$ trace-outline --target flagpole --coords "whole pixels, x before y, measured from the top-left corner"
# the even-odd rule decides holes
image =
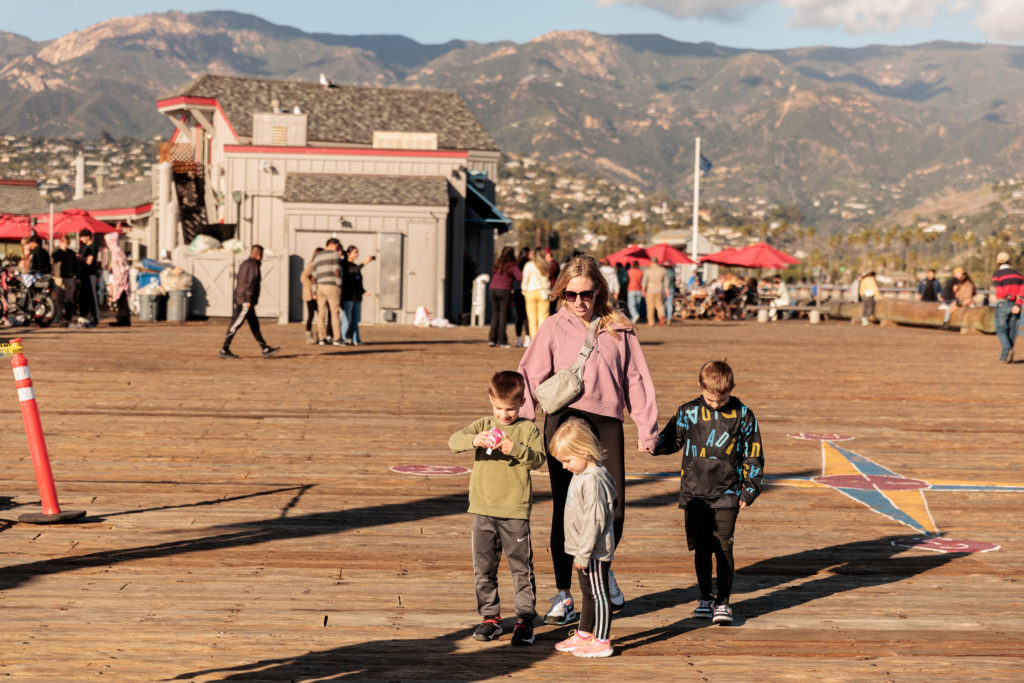
[[[698,135],[695,140],[694,175],[694,193],[693,206],[692,229],[692,235],[691,258],[697,265],[698,261],[698,224],[699,202],[700,176],[700,153],[701,139]],[[694,271],[699,267],[695,264]]]

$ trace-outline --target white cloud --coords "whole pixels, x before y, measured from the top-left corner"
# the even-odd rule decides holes
[[[908,26],[926,29],[932,26],[936,20],[962,15],[964,22],[974,18],[976,26],[990,39],[998,41],[1024,41],[1024,0],[597,0],[600,6],[609,6],[617,4],[645,6],[679,18],[711,18],[726,21],[739,20],[747,10],[770,3],[780,5],[792,11],[791,26],[798,28],[838,28],[849,34],[891,33]]]
[[[598,5],[607,6],[617,4],[646,6],[683,19],[707,17],[728,21],[737,20],[748,10],[754,7],[772,1],[770,0],[599,0]]]
[[[980,0],[978,18],[976,24],[981,31],[991,38],[997,41],[1017,41],[1024,40],[1024,3],[1019,0]]]
[[[850,34],[893,32],[908,24],[920,28],[926,28],[931,25],[935,16],[941,13],[958,12],[970,5],[962,0],[781,0],[782,4],[795,12],[791,24],[796,27],[837,27]]]

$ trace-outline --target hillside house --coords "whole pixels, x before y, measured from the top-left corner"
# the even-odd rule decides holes
[[[159,250],[174,249],[175,261],[192,272],[199,283],[193,297],[193,312],[229,316],[233,270],[245,255],[191,254],[182,247],[198,232],[234,234],[246,247],[259,242],[268,250],[263,264],[264,290],[257,312],[283,322],[303,320],[299,274],[315,249],[334,235],[344,246],[357,245],[363,257],[379,253],[378,259],[364,268],[363,318],[368,322],[411,323],[418,305],[454,320],[469,309],[470,280],[478,272],[490,271],[495,230],[506,231],[510,222],[493,204],[500,149],[455,92],[370,88],[206,75],[159,100],[156,107],[170,118],[178,132],[161,150]]]

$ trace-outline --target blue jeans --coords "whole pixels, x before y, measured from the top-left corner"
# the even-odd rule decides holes
[[[359,324],[361,317],[361,301],[342,301],[342,308],[343,315],[341,337],[344,341],[350,341],[354,344],[362,344],[359,332]]]
[[[641,291],[628,291],[627,296],[627,305],[630,315],[631,321],[635,323],[640,318],[640,306],[643,296]]]
[[[1001,300],[996,303],[995,312],[995,323],[996,333],[1001,345],[1001,354],[1000,359],[1005,360],[1009,353],[1013,349],[1018,329],[1020,317],[1020,313],[1012,314],[1013,303],[1006,300]]]

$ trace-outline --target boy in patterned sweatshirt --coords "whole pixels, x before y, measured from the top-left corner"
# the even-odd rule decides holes
[[[730,395],[735,383],[731,367],[725,361],[709,361],[701,367],[699,377],[701,396],[680,406],[673,417],[661,432],[654,455],[682,452],[681,481],[679,507],[683,508],[688,549],[695,551],[695,565],[700,597],[692,616],[712,619],[715,624],[731,624],[733,615],[729,602],[734,572],[733,535],[738,512],[753,503],[762,490],[764,459],[756,416],[737,398]],[[712,595],[712,556],[717,562],[718,595]]]
[[[492,415],[480,419],[450,436],[449,445],[452,451],[476,450],[469,491],[469,512],[473,514],[472,536],[475,586],[479,613],[484,619],[474,632],[473,638],[489,642],[502,634],[497,575],[502,549],[506,553],[513,579],[517,619],[510,644],[517,646],[533,645],[536,596],[532,547],[529,522],[532,500],[531,470],[539,468],[546,460],[541,434],[534,423],[518,416],[525,399],[525,381],[517,371],[501,371],[492,376],[489,391]]]

